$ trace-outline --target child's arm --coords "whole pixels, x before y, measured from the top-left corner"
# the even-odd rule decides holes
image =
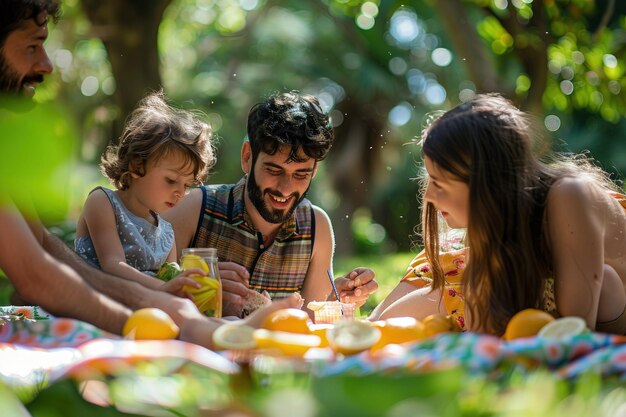
[[[96,190],[88,196],[83,209],[83,216],[101,266],[102,270],[117,276],[137,282],[149,288],[157,290],[167,290],[162,281],[141,272],[126,263],[125,254],[116,227],[116,220],[112,205],[103,190]],[[181,289],[183,285],[199,286],[194,280],[186,276],[181,276],[176,283]]]

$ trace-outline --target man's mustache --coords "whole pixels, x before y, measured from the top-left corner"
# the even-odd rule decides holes
[[[22,81],[22,84],[31,83],[35,82],[36,83],[41,83],[45,80],[42,74],[31,74],[25,76]]]

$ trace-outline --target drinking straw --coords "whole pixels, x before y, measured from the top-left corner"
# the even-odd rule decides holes
[[[333,275],[330,269],[326,271],[327,272],[332,288],[337,300],[340,304],[341,313],[342,317],[344,315],[343,308],[342,304],[341,303],[340,297],[335,284],[334,281]]]

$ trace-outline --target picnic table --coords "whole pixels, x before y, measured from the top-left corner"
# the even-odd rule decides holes
[[[621,387],[626,371],[626,337],[591,332],[559,340],[545,340],[535,337],[506,341],[496,337],[471,333],[447,333],[409,344],[388,346],[380,350],[343,357],[323,349],[311,350],[303,359],[271,356],[262,353],[242,355],[236,352],[217,352],[177,340],[155,341],[138,341],[126,340],[79,321],[54,317],[37,307],[0,307],[0,386],[0,402],[9,412],[2,415],[36,416],[38,411],[59,408],[59,415],[210,415],[231,412],[254,416],[349,416],[416,415],[426,411],[432,415],[479,415],[468,411],[487,406],[479,402],[468,406],[468,398],[478,398],[498,386],[511,390],[516,384],[532,391],[545,384],[550,387],[560,386],[564,398],[580,385],[620,388],[626,405],[626,388]],[[80,410],[73,414],[68,404],[82,404]],[[537,375],[542,375],[540,384],[529,383]],[[408,407],[409,414],[400,413],[403,407]],[[489,412],[480,415],[497,415]]]

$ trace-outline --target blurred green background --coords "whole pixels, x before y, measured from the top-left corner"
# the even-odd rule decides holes
[[[420,150],[412,141],[432,112],[448,109],[477,92],[498,91],[532,113],[551,144],[562,151],[588,151],[619,180],[626,167],[626,148],[622,145],[626,130],[626,84],[624,54],[626,43],[626,3],[609,0],[419,0],[403,1],[369,0],[125,0],[65,0],[62,19],[52,27],[47,49],[56,68],[36,97],[68,108],[79,137],[68,218],[70,229],[90,188],[104,182],[96,167],[107,144],[116,141],[125,117],[147,92],[161,88],[179,106],[204,112],[218,139],[218,163],[208,182],[231,183],[241,176],[239,156],[248,109],[273,91],[297,90],[316,95],[330,114],[337,133],[337,141],[315,180],[309,198],[329,212],[335,228],[338,255],[374,255],[415,250],[419,217],[418,186]]]

